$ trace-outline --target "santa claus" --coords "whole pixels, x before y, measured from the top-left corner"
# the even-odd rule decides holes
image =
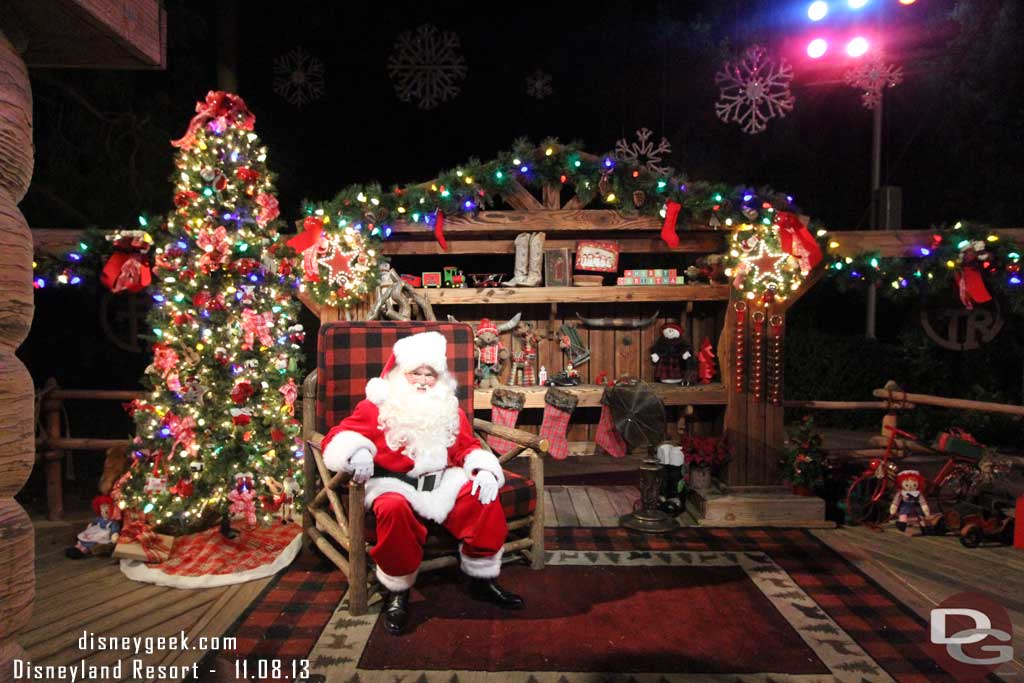
[[[425,332],[398,340],[381,376],[367,383],[365,400],[359,402],[351,415],[327,433],[323,442],[323,461],[330,470],[352,472],[354,481],[366,484],[365,506],[375,512],[377,542],[369,552],[376,565],[376,576],[389,593],[384,608],[384,622],[389,633],[401,633],[408,619],[408,592],[415,582],[427,534],[424,519],[441,524],[460,540],[461,569],[471,578],[471,595],[510,610],[523,607],[523,599],[499,587],[496,582],[508,526],[497,494],[506,480],[496,456],[482,448],[456,398],[456,382],[447,369],[445,336],[436,332]]]

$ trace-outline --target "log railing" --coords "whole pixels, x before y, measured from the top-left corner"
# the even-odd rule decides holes
[[[63,515],[63,481],[61,463],[67,450],[105,451],[110,448],[130,443],[130,439],[121,439],[74,437],[62,433],[62,417],[65,401],[99,400],[130,401],[143,395],[142,391],[122,390],[80,390],[59,388],[52,377],[37,394],[38,410],[37,435],[35,440],[37,459],[42,461],[45,475],[48,519],[53,521],[61,519]]]

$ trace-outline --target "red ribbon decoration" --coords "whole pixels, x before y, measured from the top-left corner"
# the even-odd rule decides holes
[[[795,257],[800,264],[801,273],[805,275],[823,259],[820,247],[807,228],[794,213],[786,212],[777,212],[775,222],[780,228],[779,239],[783,251]]]
[[[114,252],[101,271],[100,282],[114,293],[125,291],[133,293],[141,291],[150,285],[152,280],[150,268],[142,256],[136,253]]]
[[[160,562],[168,556],[172,547],[159,535],[154,532],[142,519],[129,519],[126,513],[125,523],[119,534],[118,543],[139,544],[146,557],[146,562]]]
[[[716,355],[714,351],[709,338],[705,337],[702,342],[701,348],[698,354],[698,373],[700,384],[711,384],[715,373],[715,361]]]
[[[320,217],[314,216],[308,216],[304,219],[303,226],[303,231],[287,241],[287,245],[292,248],[297,252],[302,253],[311,247],[318,245],[323,231],[323,221]]]
[[[985,285],[981,274],[978,268],[974,266],[965,266],[962,271],[955,274],[955,279],[961,300],[966,309],[973,310],[973,303],[985,303],[993,299]]]
[[[676,232],[676,224],[681,208],[681,204],[673,200],[669,200],[666,204],[666,213],[660,236],[671,249],[675,249],[679,244],[680,240]]]
[[[438,243],[445,252],[449,249],[443,231],[445,217],[442,211],[439,208],[435,213],[435,221],[434,234]]]
[[[238,127],[244,130],[253,130],[255,119],[254,115],[248,110],[244,101],[240,96],[222,91],[209,91],[204,102],[196,102],[196,114],[191,120],[185,133],[180,139],[171,141],[171,145],[175,147],[189,149],[195,144],[197,131],[203,126],[212,121],[218,121],[225,126],[232,122]]]

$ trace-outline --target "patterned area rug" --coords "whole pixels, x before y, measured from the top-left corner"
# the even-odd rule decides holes
[[[509,614],[468,600],[456,575],[440,572],[424,577],[413,594],[411,632],[396,640],[378,624],[376,606],[366,616],[351,618],[345,609],[333,610],[343,591],[343,577],[304,558],[280,576],[242,618],[234,633],[239,637],[238,655],[254,661],[269,657],[307,659],[311,681],[452,683],[485,679],[529,683],[573,683],[596,680],[761,683],[883,683],[955,683],[925,652],[926,623],[807,531],[779,529],[684,529],[667,536],[649,536],[617,528],[547,529],[548,569],[538,573],[516,563],[504,567],[502,583],[528,598],[527,610]]]

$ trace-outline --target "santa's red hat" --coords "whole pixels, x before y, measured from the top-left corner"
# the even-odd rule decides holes
[[[386,401],[389,393],[388,376],[395,370],[410,372],[425,365],[431,368],[441,376],[448,373],[446,355],[447,341],[443,334],[436,332],[425,332],[402,338],[395,343],[391,353],[382,370],[380,377],[371,379],[367,384],[366,393],[368,399],[378,405]]]

